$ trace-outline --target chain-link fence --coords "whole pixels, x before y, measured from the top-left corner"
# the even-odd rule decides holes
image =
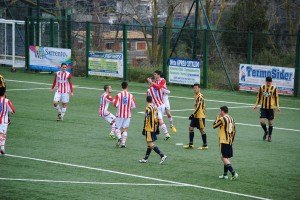
[[[207,68],[207,73],[200,75],[207,80],[207,84],[201,80],[204,86],[210,88],[224,88],[228,89],[232,88],[237,89],[239,82],[239,65],[243,63],[246,64],[254,64],[287,67],[295,68],[297,61],[296,48],[297,50],[297,35],[243,32],[198,30],[189,27],[181,28],[160,27],[116,24],[108,24],[85,22],[75,22],[68,19],[40,19],[39,27],[40,31],[36,31],[37,22],[33,19],[27,19],[29,45],[36,45],[67,48],[72,48],[73,71],[74,75],[83,76],[87,76],[87,55],[89,51],[122,53],[126,59],[125,68],[129,69],[127,79],[132,80],[138,80],[143,78],[142,72],[151,72],[157,69],[167,72],[168,58],[196,59],[201,61],[203,69]],[[299,72],[296,68],[296,77]],[[39,33],[39,37],[35,36]]]

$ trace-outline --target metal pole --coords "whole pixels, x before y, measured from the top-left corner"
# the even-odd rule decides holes
[[[128,80],[128,66],[127,62],[128,58],[127,56],[128,52],[127,49],[128,51],[127,40],[127,28],[126,24],[123,24],[123,80]]]
[[[37,44],[38,41],[39,43],[40,39],[41,38],[37,38],[38,37],[40,37],[40,0],[37,0],[37,9],[36,7],[37,11],[36,15],[37,17],[36,32],[36,38],[38,39],[36,39],[36,45],[39,46],[39,44]]]
[[[204,88],[208,88],[208,33],[207,29],[204,29],[203,44],[203,82]]]
[[[234,89],[230,79],[229,75],[227,71],[227,68],[223,59],[221,53],[220,49],[214,34],[212,30],[206,14],[206,12],[203,6],[201,1],[200,0],[196,0],[199,1],[204,15],[207,22],[207,24],[212,36],[218,53],[223,67],[228,81],[230,86],[231,86],[231,90],[234,91]]]
[[[195,3],[195,2],[194,0],[191,6],[187,16],[181,29],[179,33],[175,43],[172,49],[171,53],[169,57],[172,57],[172,55],[174,52],[180,37],[183,29],[185,26],[190,14],[193,7]]]
[[[296,53],[295,66],[295,70],[294,87],[294,96],[298,97],[299,93],[298,91],[299,87],[299,83],[300,69],[299,71],[300,67],[300,28],[298,31],[297,38]]]
[[[30,41],[29,34],[29,19],[30,18],[26,17],[25,26],[25,67],[27,71],[29,68],[29,60],[30,62],[29,55],[29,39]]]
[[[54,47],[54,21],[51,17],[50,22],[50,46],[53,47]]]
[[[15,22],[13,22],[12,25],[12,68],[14,68],[15,64]]]
[[[167,73],[168,69],[167,71],[168,66],[167,68],[168,62],[168,47],[167,28],[165,25],[163,28],[163,74],[165,75],[165,79],[168,81],[169,74]]]
[[[90,22],[87,21],[86,24],[86,77],[88,77],[89,60],[90,42]]]
[[[195,59],[196,59],[196,55],[197,49],[196,51],[197,37],[198,21],[198,16],[199,2],[200,1],[196,0],[195,15],[194,29],[193,48],[193,53],[192,58]]]

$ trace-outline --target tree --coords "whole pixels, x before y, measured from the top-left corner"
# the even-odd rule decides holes
[[[247,55],[247,35],[244,34],[244,37],[241,37],[242,33],[251,32],[261,32],[268,31],[268,21],[266,17],[267,11],[267,5],[265,0],[253,0],[251,1],[239,0],[232,10],[230,11],[229,18],[223,25],[223,30],[227,30],[222,35],[222,40],[226,47],[229,51],[234,52],[238,49],[239,53]],[[266,36],[256,37],[252,47],[258,49],[263,49],[266,44],[267,39]]]

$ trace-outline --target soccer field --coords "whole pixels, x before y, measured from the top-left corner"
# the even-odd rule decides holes
[[[99,100],[104,84],[111,84],[113,89],[112,96],[121,90],[121,81],[114,81],[103,79],[77,77],[73,78],[74,96],[70,101],[63,122],[56,122],[57,113],[53,106],[53,95],[50,91],[54,74],[26,73],[20,70],[12,74],[9,68],[1,67],[0,73],[5,77],[7,86],[7,97],[12,101],[17,113],[11,117],[12,124],[8,128],[5,156],[0,156],[0,199],[189,199],[300,199],[300,145],[300,98],[280,96],[281,113],[276,112],[272,142],[262,141],[263,132],[259,124],[259,112],[252,112],[256,97],[255,93],[222,91],[202,89],[207,105],[206,128],[209,150],[205,151],[183,149],[182,144],[188,143],[188,117],[193,109],[193,91],[192,87],[168,86],[171,91],[170,100],[173,118],[178,133],[170,132],[172,139],[168,141],[163,141],[164,135],[160,134],[156,143],[168,157],[165,163],[159,164],[159,156],[152,152],[148,163],[142,164],[137,161],[145,156],[146,146],[145,138],[141,133],[143,125],[146,92],[148,84],[129,82],[128,90],[135,96],[137,107],[133,112],[127,140],[126,148],[115,148],[116,141],[107,137],[110,130],[109,124],[98,116]],[[237,131],[234,146],[234,156],[231,160],[233,166],[239,175],[239,179],[233,181],[227,180],[219,180],[218,176],[223,173],[223,164],[220,159],[218,141],[218,131],[212,128],[213,121],[219,111],[219,107],[224,105],[229,106],[229,113],[236,121]],[[194,143],[196,147],[203,145],[200,134],[196,129]],[[109,110],[115,114],[115,108],[110,104]],[[168,127],[168,121],[166,116],[165,121]]]

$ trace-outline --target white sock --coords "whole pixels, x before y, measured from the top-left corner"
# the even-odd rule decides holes
[[[115,130],[115,133],[118,139],[122,138],[121,137],[121,132],[117,127]]]
[[[122,134],[122,141],[121,145],[125,145],[127,138],[127,132],[124,131]]]
[[[61,116],[64,117],[65,113],[67,108],[62,108],[61,112]]]
[[[117,124],[113,123],[111,126],[111,133],[109,134],[114,135],[115,135],[116,126],[115,125]]]
[[[61,110],[59,105],[58,105],[55,107],[53,108],[56,109],[60,114],[61,112]]]
[[[163,125],[162,123],[159,127],[166,136],[169,136],[169,134],[167,130],[167,128],[164,122]]]

